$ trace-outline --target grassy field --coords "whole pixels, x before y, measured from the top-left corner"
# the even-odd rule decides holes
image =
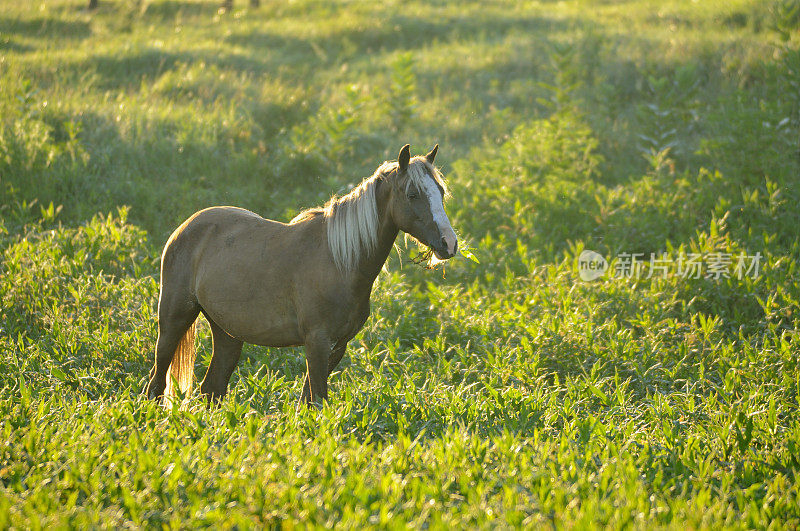
[[[793,528],[800,526],[800,234],[800,2],[793,0],[686,1],[682,0],[376,2],[319,0],[264,0],[257,11],[241,0],[226,14],[211,0],[101,0],[98,11],[87,12],[84,0],[0,2],[0,528],[261,526],[422,527],[551,526]],[[305,365],[302,350],[246,346],[228,397],[218,409],[167,410],[142,398],[155,342],[158,258],[170,231],[198,208],[232,203],[281,221],[357,183],[408,141],[415,155],[441,143],[438,160],[453,192],[446,210],[479,264],[460,256],[433,272],[409,264],[410,251],[394,252],[373,296],[373,314],[331,380],[332,399],[321,411],[295,411]],[[612,261],[607,275],[591,282],[581,280],[578,256],[589,249]],[[210,355],[210,333],[202,322],[197,373],[201,377]],[[642,252],[643,268],[624,275],[625,256]],[[650,265],[650,253],[666,253],[663,270]],[[690,258],[704,266],[699,275],[685,274]]]

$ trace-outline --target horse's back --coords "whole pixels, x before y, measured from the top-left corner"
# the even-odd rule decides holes
[[[286,226],[286,224],[276,221],[267,219],[253,212],[243,208],[232,206],[215,206],[198,211],[189,218],[175,231],[177,232],[190,227],[206,227],[211,226],[224,228],[225,227],[245,226],[252,227],[269,227],[275,229]]]

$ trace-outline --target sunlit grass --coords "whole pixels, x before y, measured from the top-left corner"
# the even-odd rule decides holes
[[[716,2],[673,1],[392,3],[264,0],[257,11],[240,1],[227,15],[212,1],[103,1],[95,13],[77,1],[5,2],[0,7],[0,527],[260,527],[288,522],[347,527],[503,527],[797,527],[800,438],[797,330],[800,324],[798,135],[800,126],[800,12],[795,0]],[[332,399],[320,412],[295,409],[305,367],[302,350],[247,346],[222,407],[208,410],[197,399],[186,411],[168,410],[142,398],[155,342],[158,257],[168,233],[192,212],[212,204],[235,204],[283,221],[356,183],[408,141],[419,154],[440,143],[440,163],[453,193],[446,206],[455,227],[478,261],[460,257],[427,270],[410,263],[415,251],[394,252],[373,293],[372,315],[331,380]],[[622,253],[762,255],[760,275],[724,278],[645,277],[580,281],[575,260],[587,248],[612,259]],[[211,334],[201,319],[197,376],[202,377],[210,357]]]

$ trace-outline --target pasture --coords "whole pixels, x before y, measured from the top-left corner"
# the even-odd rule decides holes
[[[258,10],[241,0],[227,13],[211,0],[103,0],[90,12],[81,0],[0,1],[0,528],[329,526],[352,527],[543,527],[790,528],[800,527],[800,336],[800,2],[793,0],[415,1],[263,0]],[[224,402],[209,410],[197,399],[185,410],[163,408],[143,396],[155,349],[159,254],[171,231],[196,210],[213,205],[237,205],[281,222],[350,189],[408,142],[421,155],[439,142],[437,161],[452,192],[445,209],[467,252],[430,271],[410,262],[419,250],[400,241],[373,291],[371,316],[328,383],[332,399],[320,410],[295,409],[306,368],[302,350],[246,346]],[[579,256],[590,249],[609,261],[605,276],[585,282]],[[196,375],[203,376],[212,349],[209,327],[200,319]]]

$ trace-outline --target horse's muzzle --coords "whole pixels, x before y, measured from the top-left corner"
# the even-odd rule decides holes
[[[457,254],[457,241],[452,242],[452,251],[446,239],[442,237],[438,246],[431,246],[437,259],[441,260],[445,260],[449,259],[453,257]]]

